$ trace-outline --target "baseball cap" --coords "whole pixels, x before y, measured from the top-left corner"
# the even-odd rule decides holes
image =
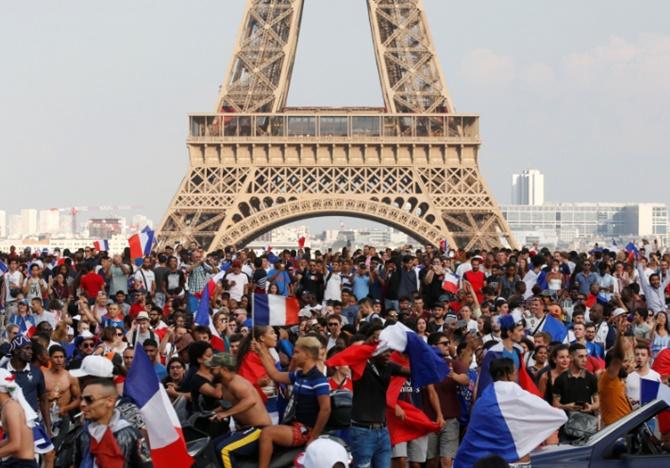
[[[342,442],[338,442],[336,438],[327,436],[322,436],[313,441],[307,448],[303,455],[299,457],[296,461],[297,466],[304,468],[332,468],[336,463],[341,463],[345,466],[349,466],[352,458]]]
[[[136,318],[137,321],[142,320],[149,320],[149,316],[147,312],[145,311],[141,311],[143,312],[139,312]]]
[[[222,367],[227,369],[232,370],[236,369],[237,365],[235,357],[229,353],[218,353],[204,363],[206,367],[212,368],[213,367]]]
[[[79,369],[70,370],[71,375],[78,378],[89,376],[101,378],[112,378],[114,366],[110,360],[102,356],[91,355],[84,358]]]

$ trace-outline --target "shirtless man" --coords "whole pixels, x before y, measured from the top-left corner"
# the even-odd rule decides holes
[[[221,421],[229,417],[234,417],[238,429],[227,437],[214,441],[215,452],[220,455],[224,466],[236,466],[236,457],[255,457],[258,452],[258,441],[263,427],[272,425],[272,421],[259,394],[250,382],[236,373],[236,360],[230,353],[221,353],[213,356],[206,364],[211,369],[214,376],[218,376],[222,383],[223,389],[223,399],[231,403],[231,407],[227,410],[217,409],[215,415],[211,418]]]
[[[68,418],[69,412],[79,408],[80,402],[80,390],[78,379],[70,374],[65,368],[66,352],[62,346],[58,345],[53,345],[49,350],[49,354],[51,363],[51,367],[44,371],[45,385],[47,397],[51,410],[52,430],[55,437],[59,434],[62,422]]]
[[[0,443],[0,458],[5,459],[0,465],[4,467],[19,468],[38,468],[34,458],[34,445],[32,429],[28,426],[26,411],[31,411],[32,418],[38,417],[26,402],[25,410],[20,402],[23,398],[20,387],[16,384],[14,376],[5,369],[0,369],[0,409],[4,438]]]

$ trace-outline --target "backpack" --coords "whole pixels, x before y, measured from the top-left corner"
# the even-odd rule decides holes
[[[351,417],[353,402],[353,394],[350,390],[343,388],[346,379],[339,384],[338,388],[330,391],[331,409],[331,413],[327,425],[328,429],[340,429],[350,427],[351,423]]]

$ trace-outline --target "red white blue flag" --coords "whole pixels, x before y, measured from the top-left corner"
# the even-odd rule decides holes
[[[253,294],[252,305],[252,314],[254,325],[263,326],[280,326],[295,325],[299,323],[299,319],[298,314],[300,309],[300,305],[298,299],[293,297],[285,297],[280,295],[260,294]]]

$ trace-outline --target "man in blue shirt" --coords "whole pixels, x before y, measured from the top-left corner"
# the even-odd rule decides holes
[[[274,264],[274,268],[268,272],[267,276],[267,280],[269,284],[273,284],[277,285],[279,295],[288,296],[289,294],[291,282],[290,276],[286,270],[285,265],[280,259]]]
[[[353,278],[353,290],[354,294],[359,301],[369,296],[370,290],[370,276],[368,272],[365,263],[360,263],[358,269]]]
[[[575,283],[578,287],[581,294],[585,296],[589,295],[591,289],[591,285],[599,282],[599,276],[595,272],[591,271],[592,266],[590,261],[586,260],[582,265],[583,269],[575,277]]]

